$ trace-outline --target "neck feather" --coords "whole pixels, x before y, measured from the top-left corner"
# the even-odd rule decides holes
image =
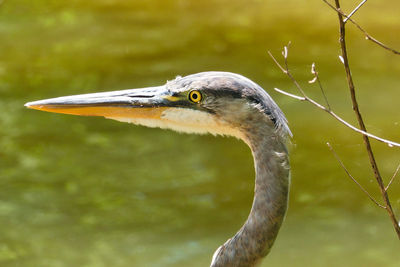
[[[255,184],[255,190],[253,202],[251,210],[247,220],[240,230],[214,253],[213,260],[211,264],[212,267],[227,266],[255,266],[262,258],[268,254],[274,242],[284,218],[287,207],[289,187],[289,163],[287,150],[282,137],[269,129],[269,134],[260,135],[256,133],[248,133],[247,138],[247,142],[251,149],[254,158],[256,175]]]

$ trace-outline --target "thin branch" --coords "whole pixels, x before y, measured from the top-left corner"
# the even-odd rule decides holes
[[[345,24],[349,18],[350,19],[362,6],[363,5],[367,2],[367,0],[364,0],[348,15],[343,21]]]
[[[354,21],[341,11],[339,0],[335,0],[336,7],[332,6],[327,0],[322,0],[337,12],[339,23],[340,36],[339,40],[342,54],[339,57],[344,66],[345,71],[354,111],[360,128],[353,126],[334,113],[327,102],[328,108],[309,98],[291,73],[288,66],[288,47],[285,46],[282,54],[284,58],[284,66],[281,65],[268,50],[268,53],[277,65],[292,81],[302,96],[291,94],[279,89],[274,89],[279,92],[299,100],[309,102],[321,109],[327,112],[336,119],[356,132],[361,133],[364,143],[374,175],[380,190],[381,195],[384,201],[384,205],[379,204],[351,175],[328,142],[328,145],[335,156],[348,175],[375,204],[385,209],[389,216],[398,237],[400,240],[400,224],[397,220],[392,208],[387,192],[387,191],[395,178],[400,168],[400,164],[386,187],[385,186],[377,165],[375,158],[370,142],[369,137],[385,143],[391,147],[395,146],[400,147],[400,144],[376,136],[368,133],[365,126],[358,104],[356,97],[355,89],[348,59],[345,35],[345,23],[342,17],[345,17],[360,29],[365,35],[367,39],[396,54],[400,54],[399,52],[386,46],[372,37],[356,23]],[[313,65],[312,72],[315,77],[311,82],[315,82],[319,78]],[[320,83],[321,92],[325,95],[322,87]],[[358,6],[353,13],[354,14],[359,8]]]
[[[326,107],[320,104],[307,96],[300,96],[293,94],[287,92],[278,88],[274,88],[274,90],[284,95],[297,99],[301,101],[306,101],[314,105],[320,109],[326,112],[336,119],[337,120],[349,128],[360,134],[365,135],[378,141],[385,143],[389,146],[392,147],[397,146],[395,147],[400,147],[400,144],[395,142],[384,139],[364,131],[363,131],[352,125],[346,121],[334,112]]]
[[[290,78],[295,85],[296,87],[306,99],[310,99],[308,97],[303,90],[291,73],[289,70],[288,63],[287,58],[288,60],[288,48],[286,45],[284,48],[285,53],[283,53],[285,67],[282,66],[275,58],[270,51],[267,51],[270,56],[277,65],[282,71],[284,73]],[[316,103],[319,105],[321,104]],[[290,43],[289,44],[290,46]]]
[[[365,36],[366,40],[372,41],[374,43],[391,52],[395,54],[400,55],[400,51],[394,49],[390,47],[378,40],[372,36],[357,23],[353,20],[347,15],[339,9],[334,6],[331,4],[326,0],[321,0],[324,2],[330,7],[337,12],[337,13],[346,18],[356,26]]]
[[[328,113],[341,123],[353,130],[359,133],[367,136],[376,140],[384,143],[391,147],[400,147],[400,143],[397,143],[377,136],[362,130],[352,125],[346,121],[330,109],[322,105],[316,101],[307,96],[305,92],[291,73],[288,67],[287,58],[285,58],[285,68],[280,64],[272,54],[269,50],[268,53],[273,60],[281,70],[284,73],[291,79],[294,84],[301,94],[301,96],[289,93],[283,90],[276,88],[274,89],[278,92],[296,99],[309,102],[317,107],[322,110]]]
[[[367,132],[364,124],[364,131],[352,125],[343,119],[331,110],[308,97],[297,81],[293,76],[290,71],[288,66],[287,57],[284,60],[285,68],[276,60],[269,50],[268,53],[277,65],[292,81],[301,94],[302,96],[291,94],[280,89],[275,88],[276,91],[283,94],[302,101],[307,101],[328,113],[332,116],[337,120],[351,129],[363,135],[363,138],[368,140],[369,148],[366,149],[371,160],[371,154],[374,161],[375,161],[372,151],[372,149],[370,146],[368,137],[370,137],[381,142],[385,143],[391,147],[395,146],[400,147],[399,143],[394,142],[378,137]],[[377,167],[378,166],[370,164],[373,166],[374,173],[383,197],[385,204],[384,208],[386,209],[397,233],[400,239],[400,227],[397,222],[397,220],[392,209],[390,202],[381,177],[378,170],[376,173]],[[347,67],[349,72],[350,70],[348,64],[347,54],[341,57],[346,69]],[[287,56],[287,52],[282,54]],[[287,47],[285,47],[285,52],[287,51]],[[378,206],[383,206],[378,203]],[[377,178],[377,173],[379,178]],[[351,78],[351,72],[350,75]]]
[[[311,72],[314,76],[314,79],[308,82],[311,83],[315,83],[313,82],[317,81],[322,94],[325,100],[328,110],[331,110],[331,108],[328,100],[324,90],[322,86],[322,84],[319,78],[319,75],[317,71],[316,70],[315,63],[312,63]]]
[[[337,13],[339,22],[340,38],[339,38],[344,66],[346,74],[347,81],[350,92],[354,111],[359,124],[359,128],[363,131],[367,132],[366,127],[361,114],[357,100],[356,96],[355,87],[352,76],[349,63],[347,52],[347,48],[345,34],[345,24],[343,21],[343,17],[341,13]],[[386,209],[391,220],[398,237],[400,240],[400,226],[393,211],[387,192],[385,191],[385,187],[370,143],[368,135],[362,135],[365,146],[375,178],[378,184],[383,199],[385,204]],[[340,4],[339,0],[335,0],[336,9],[340,11]]]
[[[274,90],[284,95],[297,99],[301,101],[308,101],[307,98],[295,95],[282,90],[278,88],[274,88]]]
[[[397,175],[398,171],[399,173],[400,168],[400,164],[399,164],[393,175],[390,180],[388,184],[385,188],[385,192],[388,190],[394,180]]]
[[[345,166],[344,164],[333,148],[328,141],[327,145],[335,157],[336,159],[344,170],[349,178],[367,195],[369,199],[373,202],[379,207],[385,209],[387,208],[381,204],[373,197],[371,195],[358,181],[354,178]]]
[[[275,63],[281,70],[284,74],[288,74],[288,70],[284,69],[281,65],[272,54],[270,51],[267,51],[268,53]],[[286,49],[286,46],[285,47]]]

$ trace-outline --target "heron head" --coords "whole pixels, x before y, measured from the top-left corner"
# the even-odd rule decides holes
[[[279,108],[268,94],[259,86],[250,80],[240,75],[226,72],[204,72],[183,77],[178,77],[162,86],[118,91],[68,96],[36,101],[25,104],[28,108],[59,113],[88,116],[103,116],[110,119],[152,127],[168,128],[181,132],[235,136],[246,141],[248,132],[261,125],[271,132],[286,137],[290,132],[283,114]]]

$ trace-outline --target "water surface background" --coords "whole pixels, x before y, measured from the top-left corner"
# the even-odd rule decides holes
[[[339,60],[337,15],[321,1],[209,0],[205,1],[165,0],[128,1],[120,0],[59,1],[51,0],[4,0],[0,5],[0,266],[208,266],[215,249],[236,232],[247,217],[252,202],[254,174],[250,151],[243,143],[233,138],[185,135],[158,129],[150,129],[98,118],[87,118],[25,110],[24,102],[56,96],[159,85],[176,76],[211,70],[231,71],[245,75],[265,88],[285,112],[294,135],[291,146],[292,182],[289,211],[274,248],[261,266],[398,266],[400,245],[385,212],[375,206],[345,175],[325,144],[330,141],[349,169],[374,196],[380,197],[360,137],[312,106],[273,92],[274,86],[296,93],[291,83],[277,68],[267,55],[267,49],[279,57],[283,45],[291,41],[290,62],[294,74],[310,95],[319,101],[324,101],[317,86],[308,84],[311,63],[315,61],[332,107],[348,121],[355,123],[343,70]],[[350,60],[360,103],[369,131],[390,139],[400,141],[399,108],[400,58],[369,42],[351,25],[348,30]],[[373,35],[400,50],[400,1],[370,1],[353,17]],[[382,174],[387,182],[400,161],[399,150],[373,142]],[[394,209],[400,216],[400,187],[398,178],[389,190]],[[345,1],[344,10],[351,10],[358,1]]]

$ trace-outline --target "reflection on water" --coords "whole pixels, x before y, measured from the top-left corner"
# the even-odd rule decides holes
[[[23,108],[24,102],[55,96],[162,84],[175,76],[207,70],[222,70],[240,73],[256,81],[271,93],[287,115],[294,135],[292,151],[292,190],[288,215],[274,248],[262,266],[396,266],[400,259],[398,251],[400,247],[385,213],[374,206],[346,177],[324,144],[329,140],[354,174],[373,194],[377,193],[360,138],[313,108],[272,92],[272,87],[293,88],[265,54],[268,49],[278,56],[283,45],[292,40],[291,63],[299,80],[306,85],[310,63],[316,61],[332,106],[346,118],[353,120],[342,71],[338,59],[336,16],[319,1],[286,1],[284,6],[278,1],[211,0],[205,1],[133,1],[111,0],[85,1],[19,0],[2,2],[0,6],[0,193],[0,266],[207,266],[214,250],[235,232],[245,220],[251,204],[253,185],[253,165],[249,149],[239,141],[231,138],[183,135],[167,131],[137,127],[99,118],[83,118],[30,111]],[[368,126],[374,133],[398,140],[400,128],[397,108],[400,59],[365,42],[358,32],[349,27],[351,62]],[[372,32],[399,49],[400,43],[391,33],[400,31],[399,2],[369,3],[356,18]],[[398,151],[376,144],[375,148],[385,177],[389,177],[399,161]],[[400,190],[398,180],[390,190],[395,210],[400,213]],[[320,98],[317,88],[311,87],[310,95]]]

